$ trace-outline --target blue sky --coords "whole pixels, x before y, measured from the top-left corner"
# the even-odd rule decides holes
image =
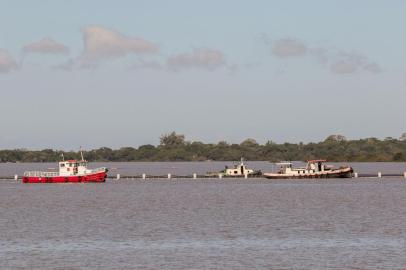
[[[350,138],[398,136],[406,130],[404,123],[406,98],[406,37],[404,33],[406,6],[405,1],[198,1],[57,1],[10,1],[0,0],[0,111],[1,119],[0,148],[40,148],[77,149],[81,144],[84,148],[134,146],[150,143],[157,144],[160,135],[174,130],[185,134],[188,140],[240,142],[249,136],[263,142],[269,140],[280,142],[319,141],[331,134],[343,134]]]

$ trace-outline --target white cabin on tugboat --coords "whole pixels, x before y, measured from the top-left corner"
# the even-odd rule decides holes
[[[255,173],[253,169],[248,169],[244,163],[242,158],[240,164],[234,165],[234,168],[228,168],[227,165],[225,169],[222,173],[226,176],[243,176]]]
[[[280,167],[278,173],[264,173],[264,177],[272,179],[305,178],[352,178],[353,169],[351,167],[347,166],[336,169],[333,167],[325,164],[326,160],[309,160],[306,167],[293,168],[292,162],[283,162],[275,164]]]
[[[309,173],[323,172],[328,170],[332,170],[330,166],[324,164],[325,161],[326,163],[326,160],[309,160],[306,167],[293,168],[293,166],[292,162],[282,162],[275,164],[280,167],[279,173],[280,172],[283,174],[290,174],[297,175]]]
[[[88,162],[84,160],[79,161],[75,160],[66,160],[68,161],[63,161],[59,162],[59,175],[62,176],[82,175],[85,175],[90,173],[94,170],[87,169]]]
[[[228,168],[228,166],[225,166],[225,168],[223,171],[216,173],[207,173],[207,176],[212,176],[231,177],[240,177],[252,175],[262,175],[261,171],[256,171],[252,169],[247,168],[247,167],[244,163],[243,158],[241,158],[241,160],[238,164],[234,164],[233,168]]]

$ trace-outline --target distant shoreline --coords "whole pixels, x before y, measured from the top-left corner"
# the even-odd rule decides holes
[[[240,160],[243,156],[244,160],[257,161],[267,161],[276,162],[284,160],[300,160],[325,159],[331,162],[406,162],[406,135],[399,139],[389,137],[383,140],[375,138],[368,138],[356,140],[347,140],[343,135],[331,135],[321,142],[313,143],[285,143],[279,144],[269,141],[264,144],[259,144],[253,139],[247,139],[239,144],[232,144],[222,141],[214,144],[195,141],[186,141],[185,136],[173,132],[161,136],[159,145],[142,145],[137,148],[131,147],[123,147],[119,149],[113,149],[106,147],[91,150],[83,151],[84,157],[91,162],[180,162],[203,161],[221,161]],[[37,150],[16,149],[12,150],[0,150],[0,163],[13,162],[36,162],[40,163],[61,161],[62,156],[66,159],[79,159],[80,153],[73,151],[62,151],[51,149]]]

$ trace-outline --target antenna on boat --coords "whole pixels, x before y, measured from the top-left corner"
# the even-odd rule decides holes
[[[83,153],[81,145],[80,147],[81,161],[84,161]]]
[[[64,154],[62,153],[61,152],[62,161],[66,161],[64,159]]]

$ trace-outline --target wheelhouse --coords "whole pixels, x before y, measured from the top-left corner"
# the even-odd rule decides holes
[[[75,160],[66,160],[68,161],[63,161],[59,162],[59,174],[62,176],[66,176],[77,175],[79,171],[79,162]]]

